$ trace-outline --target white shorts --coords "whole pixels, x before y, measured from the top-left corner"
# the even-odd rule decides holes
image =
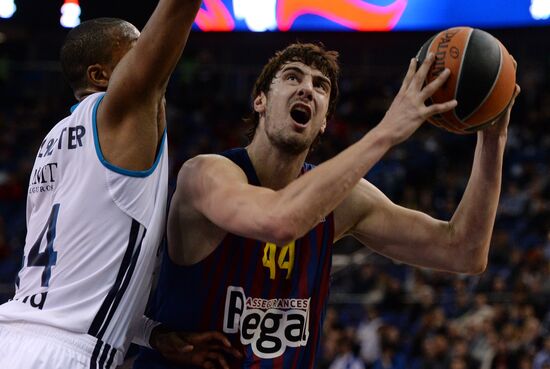
[[[2,322],[0,326],[0,368],[21,369],[88,369],[92,368],[99,369],[107,368],[105,361],[101,367],[99,361],[91,362],[97,339],[89,335],[69,332],[56,328],[32,323]]]

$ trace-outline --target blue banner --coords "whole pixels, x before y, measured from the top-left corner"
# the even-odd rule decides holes
[[[550,26],[550,0],[464,0],[460,1],[446,0],[204,0],[195,23],[195,28],[205,31],[254,31],[258,32],[271,31],[381,31],[404,30],[431,30],[442,29],[454,26],[468,26],[482,28],[493,28],[535,26]]]

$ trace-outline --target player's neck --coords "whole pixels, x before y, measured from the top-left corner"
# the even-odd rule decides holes
[[[76,96],[77,101],[81,102],[82,101],[88,96],[94,93],[105,91],[100,89],[89,86],[87,87],[78,89],[74,92],[75,98]]]
[[[253,142],[246,148],[260,182],[263,187],[267,187],[276,190],[282,189],[299,176],[307,155],[307,151],[299,154],[292,154],[286,153],[272,146],[268,147]]]

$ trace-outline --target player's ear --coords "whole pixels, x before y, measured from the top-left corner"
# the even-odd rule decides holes
[[[325,132],[327,124],[327,119],[325,116],[325,118],[320,129],[320,133],[323,134]]]
[[[102,89],[106,89],[108,85],[110,74],[103,65],[99,64],[95,64],[88,66],[86,73],[88,82],[92,86]]]
[[[267,97],[266,96],[262,91],[254,100],[253,105],[255,113],[256,112],[261,114],[265,112],[266,108]]]

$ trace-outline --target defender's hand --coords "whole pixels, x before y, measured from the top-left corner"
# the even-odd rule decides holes
[[[225,358],[227,354],[240,359],[242,356],[240,352],[231,346],[230,342],[222,333],[216,332],[190,333],[178,332],[170,331],[162,326],[158,326],[153,331],[150,338],[151,346],[171,362],[178,364],[199,366],[206,369],[211,369],[220,367],[226,369],[230,369]]]

